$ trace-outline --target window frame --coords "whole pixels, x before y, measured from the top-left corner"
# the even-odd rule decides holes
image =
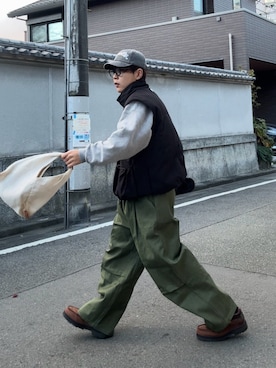
[[[59,14],[55,14],[47,16],[36,18],[29,19],[27,22],[28,35],[28,39],[32,42],[44,43],[45,42],[58,42],[63,40],[64,29],[64,25],[63,18],[61,13],[57,13]],[[49,25],[50,25],[55,23],[61,23],[62,29],[62,34],[60,39],[56,39],[52,40],[49,39],[50,32],[49,31]],[[46,36],[45,34],[46,39],[43,41],[33,41],[33,28],[39,26],[44,26],[42,25],[46,25]]]

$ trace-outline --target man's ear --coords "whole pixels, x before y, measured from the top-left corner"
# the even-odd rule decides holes
[[[142,68],[138,68],[136,71],[136,80],[140,80],[143,76],[144,72]]]

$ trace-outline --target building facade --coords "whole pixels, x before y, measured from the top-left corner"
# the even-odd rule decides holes
[[[257,14],[271,21],[276,22],[276,0],[257,0],[256,3],[256,10]]]
[[[256,84],[261,87],[259,94],[259,101],[261,105],[257,112],[258,116],[265,118],[268,124],[276,126],[276,106],[274,102],[276,97],[276,44],[275,39],[276,25],[272,18],[275,10],[275,1],[259,0],[256,4],[255,0],[153,0],[149,1],[133,0],[88,0],[88,41],[89,49],[94,51],[115,53],[124,48],[135,48],[141,50],[148,58],[180,63],[185,63],[234,70],[254,70],[256,77]],[[63,5],[63,0],[41,0],[9,13],[9,17],[19,17],[26,16],[27,28],[27,39],[36,42],[49,42],[62,45],[64,12]]]

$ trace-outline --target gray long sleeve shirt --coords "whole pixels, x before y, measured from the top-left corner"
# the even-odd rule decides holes
[[[90,144],[85,148],[79,150],[81,162],[87,162],[93,164],[101,165],[129,158],[133,156],[147,147],[150,141],[152,133],[153,115],[152,111],[140,102],[135,101],[130,103],[124,108],[117,125],[117,129],[106,140],[97,142]]]

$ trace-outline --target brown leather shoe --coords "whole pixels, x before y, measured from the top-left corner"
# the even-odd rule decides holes
[[[206,324],[199,325],[197,329],[197,338],[202,341],[222,341],[235,336],[247,330],[247,325],[246,321],[242,312],[238,307],[237,310],[234,315],[230,323],[226,328],[219,332],[215,332],[207,328]]]
[[[81,329],[86,329],[92,331],[92,335],[96,338],[101,339],[105,339],[113,336],[113,331],[111,335],[107,335],[95,329],[91,326],[79,316],[78,312],[79,308],[73,306],[69,306],[64,310],[63,314],[64,318],[70,323],[76,327],[80,328]]]

